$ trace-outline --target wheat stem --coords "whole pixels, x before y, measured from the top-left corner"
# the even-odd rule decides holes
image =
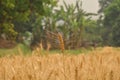
[[[59,33],[58,32],[57,36],[60,43],[59,44],[60,50],[61,48],[62,53],[64,53],[65,47],[64,48],[64,43],[62,35]]]

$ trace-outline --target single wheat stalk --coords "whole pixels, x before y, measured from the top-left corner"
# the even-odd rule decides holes
[[[62,35],[59,33],[57,33],[57,37],[60,43],[59,44],[60,50],[61,48],[62,53],[64,53],[65,47],[64,48],[64,43]]]
[[[48,76],[46,80],[50,80],[51,77],[54,72],[52,69]]]
[[[19,55],[23,55],[23,53],[20,47],[18,47],[18,51]]]
[[[49,43],[47,43],[47,49],[45,50],[49,51],[51,47],[51,44]]]
[[[75,70],[75,80],[78,80],[78,67],[76,67]]]

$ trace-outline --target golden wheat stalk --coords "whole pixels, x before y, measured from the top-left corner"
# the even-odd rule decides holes
[[[61,48],[62,53],[64,53],[65,47],[64,48],[64,43],[62,35],[59,33],[58,32],[57,36],[60,43],[59,44],[60,50]]]

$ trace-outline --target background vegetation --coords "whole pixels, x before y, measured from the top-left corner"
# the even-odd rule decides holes
[[[100,8],[100,9],[97,14],[91,13],[86,13],[82,8],[82,1],[78,0],[77,0],[75,5],[72,4],[68,5],[64,2],[64,7],[60,5],[60,9],[56,9],[57,5],[57,0],[26,0],[22,1],[12,0],[0,0],[0,47],[3,48],[10,48],[17,45],[17,44],[21,43],[27,46],[28,46],[28,48],[32,49],[40,43],[42,43],[43,49],[47,49],[49,43],[53,47],[50,49],[58,49],[57,45],[60,43],[54,35],[58,33],[62,34],[65,46],[65,49],[78,49],[82,47],[86,48],[90,46],[96,47],[97,46],[120,46],[120,26],[119,28],[120,22],[119,24],[120,18],[120,1],[118,0],[99,0]],[[100,16],[99,19],[95,20],[90,17],[93,16]]]

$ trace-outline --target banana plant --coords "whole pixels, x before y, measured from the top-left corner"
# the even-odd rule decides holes
[[[84,26],[89,25],[89,21],[86,17],[87,14],[84,10],[83,12],[82,6],[82,2],[78,0],[77,0],[75,5],[71,4],[69,5],[64,2],[66,1],[62,2],[64,3],[64,8],[62,5],[60,9],[61,10],[57,10],[56,14],[58,14],[58,18],[62,19],[65,23],[63,26],[59,26],[58,29],[65,35],[63,35],[65,39],[65,45],[70,48],[75,48],[75,46],[77,47],[81,45],[83,37],[84,30]]]
[[[43,33],[43,26],[41,22],[42,21],[44,22],[45,30],[52,31],[50,32],[56,33],[56,31],[61,33],[63,36],[64,41],[65,43],[65,47],[68,48],[76,48],[80,46],[81,46],[83,38],[84,38],[83,35],[85,31],[84,32],[84,27],[88,25],[90,25],[89,18],[85,17],[89,15],[89,14],[85,12],[82,8],[82,2],[78,0],[77,0],[75,5],[71,4],[69,4],[69,5],[64,2],[66,1],[62,2],[65,4],[62,6],[61,5],[59,11],[57,8],[55,11],[54,7],[52,7],[48,5],[50,7],[45,6],[47,7],[43,10],[47,13],[46,15],[39,18],[36,26],[40,24],[42,26],[37,26],[42,29],[39,29],[42,31],[38,32],[42,35],[40,36],[46,35],[41,33]],[[63,22],[61,23],[63,24],[59,23],[59,26],[57,23],[59,22]],[[38,28],[37,30],[39,30]]]

